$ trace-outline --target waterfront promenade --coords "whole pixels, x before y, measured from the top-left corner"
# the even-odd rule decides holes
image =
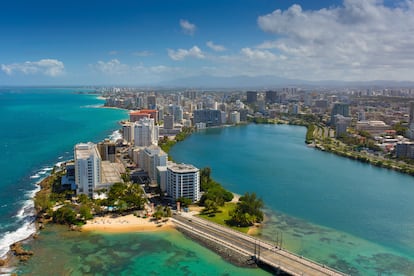
[[[275,273],[279,271],[294,275],[331,275],[333,276],[346,275],[323,265],[301,257],[273,245],[265,241],[256,238],[194,216],[189,213],[182,213],[173,215],[173,221],[178,228],[182,228],[202,238],[210,240],[241,254],[247,257],[253,257],[260,263],[270,267]]]

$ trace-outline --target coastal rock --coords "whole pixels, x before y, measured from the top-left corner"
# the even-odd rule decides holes
[[[71,225],[70,228],[71,231],[76,231],[81,232],[81,227],[80,227],[76,225]]]
[[[25,250],[20,242],[19,242],[12,244],[10,247],[11,252],[16,256],[17,256],[20,261],[27,261],[33,254],[33,252],[31,251]]]
[[[0,259],[0,267],[5,265],[6,264],[6,260]]]
[[[177,231],[178,230],[186,236],[215,252],[221,256],[225,260],[235,265],[240,267],[251,268],[257,268],[256,262],[252,261],[251,256],[247,256],[236,251],[226,247],[218,243],[201,237],[181,227],[177,227]]]

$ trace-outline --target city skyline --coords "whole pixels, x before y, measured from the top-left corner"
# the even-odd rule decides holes
[[[1,6],[0,26],[3,42],[0,46],[0,84],[5,85],[150,85],[168,84],[181,79],[195,78],[200,85],[208,85],[217,78],[235,78],[243,76],[253,78],[280,78],[313,81],[329,80],[354,81],[389,80],[410,81],[414,62],[413,48],[414,1],[345,0],[341,1],[280,1],[274,0],[212,1],[87,1],[56,2],[47,0],[34,3],[30,1],[14,1]]]

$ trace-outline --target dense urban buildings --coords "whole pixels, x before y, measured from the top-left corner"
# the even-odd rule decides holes
[[[106,105],[131,109],[130,121],[123,123],[122,130],[125,141],[134,147],[130,152],[133,160],[140,166],[139,156],[143,151],[139,148],[157,145],[157,139],[172,139],[184,128],[201,129],[211,127],[218,127],[228,124],[243,124],[249,122],[293,123],[306,125],[310,123],[318,125],[322,142],[345,146],[350,150],[356,150],[357,154],[364,153],[387,158],[412,159],[409,143],[414,139],[414,100],[414,88],[314,88],[283,87],[261,90],[239,91],[234,90],[218,91],[191,91],[169,90],[161,92],[153,91],[143,91],[133,88],[119,88],[103,91],[103,95],[106,99]],[[162,184],[162,189],[167,191],[167,182],[166,178],[167,166],[158,166],[156,175],[152,169],[150,180]]]

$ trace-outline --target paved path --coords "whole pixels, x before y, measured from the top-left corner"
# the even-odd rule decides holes
[[[247,256],[256,256],[264,263],[273,267],[275,271],[279,268],[283,271],[293,275],[331,275],[333,276],[346,275],[342,273],[291,253],[285,250],[278,248],[271,244],[253,237],[228,228],[191,215],[186,213],[173,215],[173,220],[177,225],[203,237],[214,241],[227,247],[237,251]]]

